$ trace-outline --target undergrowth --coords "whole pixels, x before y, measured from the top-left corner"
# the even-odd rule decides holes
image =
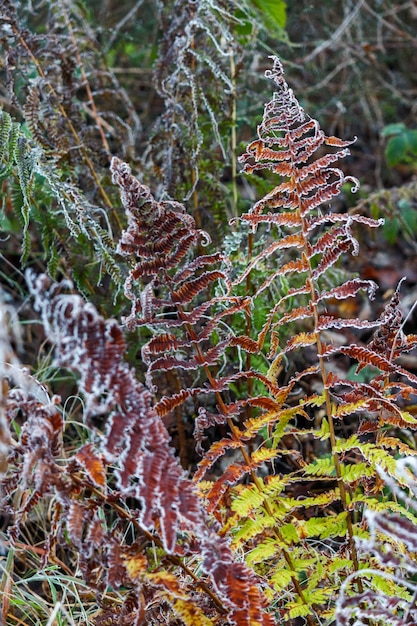
[[[0,160],[3,195],[4,268],[14,268],[4,283],[1,304],[0,470],[2,507],[1,616],[4,624],[165,624],[258,626],[277,624],[412,624],[417,620],[415,554],[417,549],[415,376],[400,359],[417,346],[417,335],[405,335],[399,284],[376,320],[340,313],[343,302],[360,303],[374,297],[377,284],[348,273],[344,261],[358,252],[357,229],[378,228],[384,221],[334,207],[347,184],[355,191],[359,182],[338,168],[353,142],[329,136],[306,114],[286,82],[280,60],[274,56],[265,74],[275,87],[253,139],[239,157],[245,174],[258,176],[257,189],[269,189],[251,206],[240,212],[235,165],[227,198],[231,233],[222,244],[203,230],[203,217],[213,200],[219,208],[223,187],[215,178],[236,151],[236,73],[233,28],[244,25],[252,8],[238,14],[234,3],[160,3],[165,36],[160,48],[155,82],[165,110],[155,122],[151,144],[152,168],[132,155],[131,130],[141,125],[92,36],[77,38],[83,15],[63,3],[52,10],[50,38],[23,30],[14,6],[4,1],[1,14],[9,82],[28,81],[24,103],[14,103],[19,115],[3,110],[0,115]],[[208,75],[216,86],[206,95],[202,86]],[[58,40],[63,40],[58,63],[52,56]],[[217,154],[212,163],[203,163],[211,147]],[[15,261],[16,240],[21,244],[20,262]],[[173,7],[176,19],[166,22]]]

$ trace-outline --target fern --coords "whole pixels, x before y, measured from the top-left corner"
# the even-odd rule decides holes
[[[329,136],[303,110],[285,80],[279,59],[265,75],[274,81],[276,93],[266,105],[257,135],[240,158],[245,174],[260,174],[258,189],[274,186],[238,218],[236,172],[233,164],[230,179],[235,231],[220,251],[201,227],[204,218],[227,214],[227,197],[219,180],[225,164],[236,151],[238,45],[233,30],[245,25],[247,6],[229,2],[163,0],[159,5],[161,38],[154,76],[164,112],[153,123],[153,140],[141,159],[134,156],[146,134],[126,95],[108,66],[80,5],[51,5],[43,34],[22,27],[21,6],[2,1],[7,80],[30,85],[13,100],[22,124],[3,111],[0,116],[0,173],[5,193],[3,227],[17,234],[16,206],[22,233],[22,262],[39,264],[36,246],[38,234],[50,275],[71,273],[84,300],[66,277],[58,284],[44,274],[27,273],[27,284],[48,341],[54,345],[54,362],[45,356],[45,369],[54,376],[46,390],[21,369],[8,339],[3,339],[0,435],[2,506],[13,518],[7,542],[18,549],[33,532],[32,567],[65,566],[59,557],[66,549],[83,585],[94,591],[100,608],[93,624],[118,623],[232,624],[317,623],[415,623],[416,490],[413,461],[399,462],[401,455],[414,456],[417,422],[411,402],[417,380],[399,358],[417,346],[417,336],[405,334],[399,285],[377,320],[350,318],[338,313],[340,303],[375,296],[376,284],[344,271],[345,256],[358,254],[357,228],[377,228],[383,222],[333,207],[346,183],[355,191],[359,182],[338,169],[352,142]],[[122,324],[97,312],[109,310],[114,286]],[[156,180],[156,195],[131,173],[135,168],[143,181]],[[349,380],[337,366],[338,358],[352,366]],[[76,418],[67,416],[72,394],[76,395]],[[52,513],[38,526],[36,517],[43,507]],[[358,375],[366,365],[373,368],[366,380]],[[190,200],[191,211],[171,198]],[[65,369],[70,391],[59,380]],[[194,425],[194,448],[186,434]],[[6,327],[11,313],[1,307]],[[366,345],[362,341],[368,332],[374,333]],[[142,383],[130,364],[134,361]]]
[[[381,476],[399,500],[403,500],[405,505],[398,502],[385,503],[384,507],[368,500],[365,515],[369,528],[368,536],[358,538],[358,547],[369,565],[359,573],[366,580],[368,589],[359,595],[352,594],[350,577],[343,583],[337,605],[336,616],[338,625],[352,624],[359,626],[372,620],[381,621],[392,626],[413,623],[416,618],[415,600],[417,596],[415,581],[415,560],[417,520],[415,514],[416,483],[415,478],[415,459],[410,456],[396,462],[395,479],[380,469]]]
[[[168,434],[152,405],[151,394],[135,379],[133,371],[123,360],[125,344],[121,330],[115,320],[105,320],[78,296],[62,293],[71,283],[55,284],[44,275],[37,277],[30,271],[26,277],[49,339],[55,344],[56,366],[74,370],[79,376],[79,387],[84,399],[84,420],[89,425],[94,415],[108,415],[106,431],[97,434],[96,443],[87,443],[61,465],[63,420],[57,405],[59,398],[35,409],[37,400],[27,393],[16,392],[9,403],[8,413],[24,412],[27,418],[14,455],[12,468],[3,486],[5,490],[4,504],[9,507],[8,490],[19,480],[20,488],[31,491],[31,496],[23,500],[15,519],[14,536],[18,537],[23,518],[39,502],[53,492],[57,498],[55,508],[61,533],[66,528],[69,540],[80,552],[80,567],[86,582],[99,590],[105,583],[115,588],[128,587],[130,601],[140,604],[137,580],[153,589],[161,588],[163,597],[170,602],[175,614],[187,623],[213,624],[216,620],[216,612],[227,616],[229,624],[274,624],[273,618],[264,611],[267,604],[256,576],[242,563],[237,562],[227,540],[220,537],[210,525],[191,481],[186,478],[170,447]],[[187,604],[188,593],[181,578],[169,572],[148,572],[144,547],[139,547],[142,540],[154,542],[165,554],[167,558],[193,580],[211,603],[210,617],[206,617],[198,602]],[[101,514],[102,506],[110,507],[119,523],[106,530]],[[134,525],[139,536],[132,546],[123,540],[122,526]],[[199,577],[185,563],[186,556],[198,559],[204,575]],[[101,571],[100,579],[94,579],[93,566]],[[79,498],[80,490],[84,492],[83,500]]]
[[[231,27],[236,20],[233,14],[234,3],[203,1],[197,3],[180,0],[173,2],[165,0],[161,4],[161,27],[164,34],[161,42],[156,73],[157,90],[163,99],[165,111],[158,121],[153,140],[154,161],[159,162],[158,152],[162,152],[164,158],[160,165],[165,189],[171,197],[182,200],[185,195],[189,199],[196,189],[200,176],[199,165],[203,148],[207,149],[202,124],[208,124],[211,128],[211,134],[221,153],[222,158],[226,161],[228,137],[224,130],[228,128],[225,113],[230,111],[234,88],[233,83],[234,77],[230,77],[230,60],[237,48],[237,43],[231,32]],[[209,93],[202,87],[202,77],[208,76],[212,87]],[[201,221],[200,215],[196,212],[196,220]],[[194,204],[199,202],[194,195]],[[209,209],[203,206],[198,211]]]
[[[414,347],[414,339],[403,336],[397,291],[378,321],[332,318],[327,311],[327,301],[354,298],[362,291],[373,297],[376,286],[373,282],[351,277],[339,284],[332,284],[332,269],[349,249],[356,255],[358,246],[352,230],[357,223],[377,228],[382,222],[368,218],[324,212],[324,204],[339,193],[345,181],[358,182],[345,176],[334,164],[348,153],[348,143],[325,135],[316,122],[305,115],[283,78],[281,64],[274,58],[274,68],[266,74],[275,80],[278,91],[267,105],[257,138],[242,157],[247,173],[268,169],[285,179],[240,219],[255,232],[264,224],[270,232],[264,248],[254,256],[240,276],[230,281],[230,261],[220,253],[198,255],[199,240],[205,236],[177,202],[157,202],[147,188],[134,179],[127,165],[113,158],[113,181],[119,185],[129,224],[118,245],[119,254],[137,257],[125,286],[125,294],[132,302],[132,313],[126,320],[128,327],[146,326],[153,334],[142,350],[148,387],[157,393],[162,381],[160,374],[171,372],[182,382],[180,391],[160,398],[155,407],[161,416],[191,400],[199,406],[195,435],[203,456],[193,480],[198,484],[229,453],[235,456],[219,478],[201,483],[208,510],[233,538],[233,548],[248,551],[248,563],[264,576],[273,577],[277,563],[287,571],[275,589],[291,591],[288,602],[275,604],[287,621],[303,616],[313,625],[317,610],[331,618],[340,578],[361,568],[354,538],[362,531],[354,506],[362,490],[382,493],[382,483],[374,479],[379,467],[395,476],[394,443],[383,447],[382,426],[387,421],[394,428],[416,428],[415,418],[399,408],[401,399],[409,398],[415,377],[393,362],[404,351]],[[223,320],[236,320],[242,313],[251,318],[251,311],[283,276],[298,283],[284,292],[269,309],[259,331],[237,335],[223,328]],[[362,364],[372,364],[381,372],[370,384],[341,379],[331,371],[331,360],[339,352]],[[340,423],[362,414],[378,414],[374,443],[365,443],[356,436],[346,441],[338,432]],[[379,329],[367,348],[357,343],[333,346],[325,340],[327,329]],[[250,355],[260,355],[265,348],[271,364],[267,372],[233,368],[231,357],[235,348]],[[311,357],[299,358],[304,367],[290,376],[286,386],[278,386],[276,379],[285,361],[308,351]],[[220,424],[228,425],[231,435],[213,443],[206,453],[201,446],[204,429]],[[340,553],[311,558],[309,543],[337,539]],[[292,391],[299,385],[308,386],[311,379],[320,380],[320,391],[303,397],[298,405],[288,407]],[[252,380],[265,391],[231,399],[227,392],[231,385],[246,382],[250,393]],[[309,458],[305,453],[309,441],[328,442],[327,454]],[[276,268],[262,283],[250,278],[263,263]],[[278,482],[261,479],[260,470],[283,467]],[[295,420],[311,420],[320,414],[322,423],[311,429],[297,428]],[[237,295],[243,283],[256,285],[254,294]],[[286,339],[282,329],[291,325],[299,329]],[[310,512],[306,523],[299,520],[299,509]],[[290,444],[296,436],[302,442],[300,452]],[[198,374],[198,385],[191,385],[190,373]],[[290,298],[297,298],[297,307],[286,308]],[[327,146],[330,152],[315,158],[317,151]],[[329,568],[335,557],[340,560],[340,568]],[[348,553],[341,548],[346,538]],[[211,396],[218,406],[213,411]],[[227,372],[219,377],[219,367]]]
[[[229,260],[222,253],[199,255],[194,259],[190,256],[207,234],[197,228],[194,219],[185,213],[182,205],[172,202],[157,202],[146,187],[142,185],[131,175],[129,167],[117,159],[112,159],[113,180],[120,186],[122,201],[128,216],[128,228],[123,232],[117,251],[124,256],[135,254],[138,260],[130,272],[125,284],[125,294],[132,302],[132,312],[125,322],[130,329],[146,325],[154,335],[142,348],[142,358],[147,367],[146,380],[149,388],[156,392],[158,388],[157,381],[161,381],[160,373],[173,372],[182,382],[180,390],[172,395],[161,397],[155,408],[161,416],[183,405],[187,399],[210,394],[216,398],[221,408],[218,412],[208,412],[202,405],[196,426],[196,433],[212,424],[225,422],[243,409],[238,403],[228,403],[222,399],[222,393],[233,382],[241,378],[253,376],[251,372],[233,373],[220,377],[216,374],[229,346],[233,345],[233,339],[222,324],[225,318],[246,311],[249,303],[245,297],[230,297]],[[189,384],[190,377],[196,371],[200,378],[196,388]],[[219,295],[209,295],[216,288]]]
[[[361,524],[353,510],[354,494],[370,490],[381,495],[383,483],[374,479],[380,467],[391,476],[396,476],[396,462],[392,454],[393,442],[384,447],[383,427],[416,429],[415,418],[399,408],[415,386],[414,376],[396,364],[394,359],[414,345],[414,338],[404,336],[398,289],[378,320],[341,319],[327,314],[327,304],[330,299],[342,300],[357,297],[361,290],[373,298],[376,286],[373,282],[351,277],[339,284],[332,284],[331,272],[346,252],[358,253],[358,245],[354,235],[355,223],[376,228],[383,222],[360,216],[332,213],[326,203],[338,195],[347,181],[357,188],[357,181],[342,172],[334,163],[348,155],[350,142],[327,136],[315,121],[304,113],[284,79],[279,59],[273,57],[273,68],[265,73],[275,81],[277,91],[265,108],[263,119],[258,128],[258,139],[252,142],[240,159],[247,174],[268,170],[281,177],[281,182],[240,219],[256,233],[264,225],[268,234],[262,233],[266,245],[233,283],[236,289],[266,262],[272,269],[271,274],[263,283],[253,278],[252,306],[257,307],[273,284],[283,277],[298,282],[272,304],[259,332],[236,337],[233,342],[253,354],[267,349],[271,365],[267,377],[273,383],[287,358],[302,365],[289,379],[285,387],[268,389],[277,403],[271,412],[257,412],[241,435],[242,440],[258,438],[267,429],[273,466],[282,467],[278,499],[267,497],[267,485],[252,473],[253,486],[231,488],[232,509],[236,511],[234,538],[236,547],[246,546],[249,560],[264,575],[277,559],[289,573],[277,586],[282,590],[283,582],[297,594],[285,606],[284,614],[289,621],[303,615],[313,624],[316,607],[327,604],[333,598],[332,614],[341,571],[330,572],[329,565],[334,558],[342,558],[344,577],[361,567],[354,537],[361,532]],[[358,362],[358,371],[364,364],[372,364],[380,372],[370,384],[342,379],[332,371],[331,359],[339,352]],[[367,347],[358,342],[345,346],[328,344],[327,329],[378,329]],[[366,443],[357,435],[345,441],[341,424],[362,414],[375,416],[374,442]],[[348,547],[347,561],[343,553],[312,561],[308,559],[310,541],[346,537]],[[320,380],[320,391],[301,398],[298,405],[288,410],[285,405],[296,385],[308,386],[313,379]],[[227,496],[223,476],[206,494],[218,509]],[[309,441],[328,441],[327,455],[312,458],[307,455]],[[317,428],[303,429],[291,424],[296,416],[316,420]],[[305,523],[299,522],[297,510],[303,506],[314,515]],[[290,324],[296,329],[287,339],[282,329]],[[296,295],[297,306],[287,309],[287,299]],[[297,437],[301,440],[299,453],[290,448]],[[288,439],[289,451],[282,449],[283,437]],[[303,582],[306,570],[314,584]],[[260,548],[251,559],[254,541]],[[236,484],[236,474],[230,474],[229,483]],[[300,500],[291,496],[298,491],[304,494]],[[298,552],[289,551],[289,546],[297,546]],[[274,518],[278,527],[271,533]],[[315,350],[316,362],[311,362]]]
[[[0,110],[0,139],[1,143],[0,154],[1,169],[0,173],[0,177],[4,178],[8,177],[14,168],[19,182],[22,195],[22,202],[20,207],[23,223],[22,262],[24,263],[28,258],[30,250],[29,226],[30,214],[30,210],[34,180],[36,156],[19,124],[13,122],[9,114]]]

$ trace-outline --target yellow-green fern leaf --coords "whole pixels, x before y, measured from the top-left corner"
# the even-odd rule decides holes
[[[290,585],[292,581],[293,574],[287,569],[281,568],[273,574],[270,580],[276,592],[279,593],[286,589]]]
[[[260,510],[254,518],[247,518],[234,535],[233,543],[236,547],[252,539],[267,529],[276,526],[278,520],[275,516],[271,516]]]
[[[274,556],[279,552],[281,552],[281,547],[277,545],[276,539],[271,538],[267,538],[250,551],[246,557],[246,561],[251,567],[255,564],[266,560]]]
[[[336,477],[336,472],[333,459],[329,454],[329,456],[317,459],[308,465],[304,469],[304,473],[308,475],[317,476]]]
[[[280,529],[281,535],[286,543],[289,545],[292,543],[299,541],[299,536],[296,527],[294,523],[288,523],[282,525]]]
[[[188,626],[213,626],[217,621],[215,618],[211,619],[206,616],[201,608],[194,602],[193,602],[189,598],[185,599],[176,599],[173,603],[173,608],[176,614],[182,619],[184,624]]]
[[[340,498],[339,492],[332,490],[317,495],[317,496],[301,498],[300,499],[288,498],[284,501],[284,505],[289,509],[293,510],[301,507],[308,508],[318,506],[320,507],[325,506]]]
[[[347,529],[347,525],[346,520],[347,516],[347,512],[342,512],[334,516],[320,517],[313,517],[308,520],[299,520],[297,524],[297,530],[301,538],[306,538],[319,537],[322,539],[329,537],[341,537],[346,535]]]
[[[345,483],[352,483],[363,478],[370,477],[375,475],[375,469],[364,463],[351,464],[347,465],[342,463],[340,465],[341,474],[342,478]]]
[[[247,420],[244,424],[246,429],[243,433],[244,437],[250,438],[257,433],[263,428],[276,422],[283,422],[286,426],[293,417],[298,414],[308,417],[306,413],[301,408],[296,406],[296,407],[287,408],[280,410],[275,410],[269,411],[258,417]]]
[[[381,513],[385,513],[389,512],[394,513],[398,513],[411,521],[417,526],[417,516],[408,508],[400,502],[392,500],[387,500],[381,501],[375,498],[371,498],[364,494],[357,494],[352,499],[351,505],[353,506],[362,503],[370,510]]]
[[[312,607],[307,604],[303,604],[301,600],[298,602],[288,602],[287,607],[289,609],[287,614],[289,619],[294,619],[299,617],[303,617],[314,614]]]
[[[246,485],[241,489],[239,494],[233,501],[231,505],[232,510],[238,513],[241,518],[248,516],[252,511],[260,508],[265,500],[266,494],[260,491],[256,486],[251,484],[252,485]]]

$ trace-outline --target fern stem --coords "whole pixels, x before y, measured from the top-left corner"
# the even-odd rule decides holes
[[[343,481],[340,464],[339,456],[335,449],[337,443],[336,439],[333,415],[333,408],[327,383],[327,372],[325,366],[325,361],[324,350],[319,329],[319,317],[317,297],[313,275],[313,270],[309,259],[308,250],[308,230],[306,222],[302,215],[302,231],[304,238],[304,256],[308,267],[310,294],[310,299],[313,311],[316,343],[321,376],[324,388],[326,409],[329,427],[331,451],[335,468],[343,508],[346,513],[346,518],[349,546],[355,572],[359,570],[359,563],[354,538],[353,526],[351,513],[348,506],[347,492]],[[359,578],[357,582],[359,593],[363,592],[362,582]],[[298,196],[301,202],[302,195],[300,190],[298,190]]]
[[[104,494],[97,488],[89,483],[88,489],[100,498],[104,502],[110,506],[119,516],[134,525],[149,542],[153,543],[163,550],[163,543],[158,537],[142,527],[134,516],[123,508],[120,504]],[[165,558],[174,565],[179,567],[194,581],[195,585],[208,595],[213,601],[221,614],[227,614],[227,610],[218,596],[211,590],[209,586],[186,565],[185,565],[180,557],[175,555],[166,554]],[[82,479],[71,473],[71,480],[76,484],[78,488],[85,488],[85,484]],[[59,470],[64,471],[61,467]]]
[[[204,356],[197,342],[197,336],[190,324],[186,323],[185,325],[190,338],[194,342],[197,358],[200,362],[212,387],[215,388],[215,380],[208,366],[204,364]],[[229,427],[233,437],[236,441],[241,441],[241,431],[234,423],[232,418],[228,416],[228,410],[219,391],[215,391],[215,396],[221,411],[225,416]],[[295,576],[291,576],[292,582],[297,593],[301,600],[307,607],[312,608],[307,601],[303,592],[301,585]],[[253,482],[260,493],[263,493],[263,484],[252,468],[249,472]],[[284,558],[291,572],[295,572],[295,567],[289,552],[283,548],[282,551]],[[240,450],[243,457],[244,461],[249,469],[251,466],[251,460],[248,451],[242,446]],[[272,519],[274,517],[274,513],[268,502],[264,501],[264,506],[267,513]],[[279,542],[284,544],[284,540],[278,527],[274,526],[274,531]],[[180,317],[184,320],[186,319],[182,307],[177,304]],[[308,626],[315,626],[314,622],[310,615],[306,615]]]
[[[253,250],[253,239],[254,237],[252,231],[248,234],[248,238],[247,265],[249,266],[252,258]],[[252,320],[249,310],[245,314],[246,336],[251,337],[251,320]],[[246,278],[246,293],[249,297],[252,292],[252,286],[251,271]],[[252,366],[252,354],[248,351],[246,355],[246,368],[248,372]],[[253,381],[250,377],[247,382],[247,389],[248,397],[252,397],[253,389]],[[246,408],[246,418],[249,420],[252,416],[252,406],[248,404]]]
[[[237,125],[237,104],[236,81],[236,67],[235,65],[233,49],[230,49],[230,66],[231,74],[232,92],[231,96],[232,100],[231,115],[231,152],[232,159],[231,163],[232,173],[232,189],[233,197],[232,204],[233,214],[237,219],[238,215],[238,210],[237,206],[238,202],[237,181],[237,160],[236,156],[237,150],[236,123]]]
[[[175,407],[175,414],[177,430],[179,442],[179,456],[182,468],[186,470],[188,469],[189,465],[187,450],[187,445],[185,429],[184,425],[182,412],[179,407]],[[179,377],[178,372],[167,372],[167,378],[173,382],[173,387],[179,392],[182,388],[181,382]]]

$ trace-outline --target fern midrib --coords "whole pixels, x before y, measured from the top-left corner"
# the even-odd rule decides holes
[[[215,385],[215,380],[209,367],[204,363],[205,359],[198,342],[198,338],[193,328],[189,323],[185,323],[185,327],[195,348],[197,359],[202,365],[208,380],[214,389]],[[234,423],[232,418],[228,416],[228,410],[219,391],[215,391],[215,396],[221,410],[225,416],[232,435],[235,441],[241,441],[241,431]],[[312,608],[306,599],[302,588],[298,580],[292,574],[291,579],[295,589],[302,602],[308,607]],[[259,492],[263,493],[263,485],[252,468],[249,473],[252,480]],[[284,558],[291,572],[295,572],[295,567],[289,552],[283,548],[282,551]],[[247,467],[251,468],[251,460],[247,450],[243,447],[239,447]],[[277,525],[273,529],[277,539],[282,544],[284,543],[284,539]],[[274,518],[274,512],[266,500],[264,503],[265,510],[270,517]],[[181,319],[185,321],[186,319],[182,306],[177,304],[178,311]],[[315,626],[310,614],[305,617],[309,626]]]
[[[308,229],[302,208],[303,207],[302,190],[295,174],[293,180],[295,186],[298,199],[298,211],[301,219],[302,227],[302,235],[304,240],[303,253],[308,269],[308,281],[310,292],[310,300],[312,307],[314,319],[314,333],[316,338],[317,352],[321,376],[324,388],[326,410],[329,427],[331,451],[335,468],[343,508],[346,513],[346,519],[349,542],[349,546],[352,560],[355,571],[359,571],[359,562],[355,544],[351,512],[348,505],[346,488],[342,478],[339,455],[335,450],[337,444],[334,424],[332,403],[327,383],[327,372],[325,366],[325,361],[324,350],[319,327],[319,321],[318,302],[313,273],[313,269],[311,265],[309,251]],[[357,582],[359,593],[363,592],[362,582],[359,578]]]
[[[120,517],[128,521],[138,529],[149,542],[154,544],[164,551],[163,543],[158,536],[153,534],[141,526],[134,515],[129,512],[111,497],[107,496],[98,488],[89,483],[89,490],[116,511]],[[194,573],[182,560],[179,556],[166,553],[165,558],[174,565],[179,567],[193,580],[194,584],[204,592],[212,599],[220,613],[224,615],[227,614],[227,610],[220,599],[201,578]],[[85,488],[85,482],[75,474],[71,473],[71,479],[78,489]],[[55,468],[63,474],[64,468],[57,466]]]

